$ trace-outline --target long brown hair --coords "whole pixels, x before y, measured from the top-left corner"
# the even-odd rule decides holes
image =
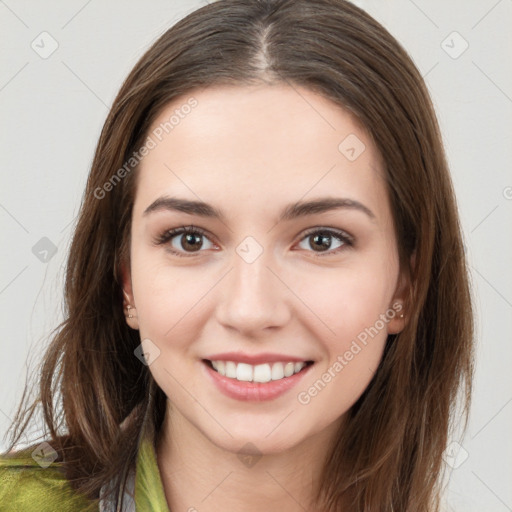
[[[129,261],[130,227],[137,169],[124,166],[147,139],[149,127],[164,106],[177,97],[191,95],[194,89],[222,84],[241,85],[283,83],[302,86],[320,94],[353,113],[366,128],[382,156],[398,242],[400,266],[410,277],[410,293],[406,306],[408,322],[401,334],[389,335],[383,359],[371,383],[351,410],[331,449],[317,496],[320,510],[337,511],[350,495],[350,511],[431,512],[439,510],[441,462],[459,397],[466,427],[473,369],[473,319],[471,295],[457,208],[437,120],[425,83],[406,51],[379,23],[362,10],[345,0],[220,0],[191,13],[167,31],[146,52],[125,80],[106,120],[96,150],[70,250],[65,283],[66,318],[57,331],[41,365],[39,397],[27,407],[23,399],[11,429],[12,448],[23,435],[36,409],[41,405],[50,443],[62,456],[67,477],[76,489],[96,499],[101,486],[116,476],[119,489],[136,458],[139,436],[145,419],[158,433],[165,413],[166,397],[133,352],[140,343],[139,333],[127,327],[122,307],[120,264]]]

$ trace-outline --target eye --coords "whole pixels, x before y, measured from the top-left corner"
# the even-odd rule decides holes
[[[209,240],[208,239],[205,232],[200,228],[192,226],[182,226],[182,227],[169,230],[161,234],[154,242],[158,245],[168,244],[170,252],[181,257],[188,253],[200,252],[200,251],[204,244],[203,239]],[[205,247],[208,249],[212,247]]]
[[[354,243],[354,238],[347,233],[342,231],[325,228],[313,228],[307,232],[300,242],[305,243],[311,247],[319,247],[321,251],[312,251],[312,252],[321,254],[315,254],[315,256],[322,256],[335,254],[341,251],[345,246],[352,247]],[[331,247],[333,239],[339,242],[339,245],[333,249]]]
[[[170,252],[180,257],[186,257],[187,253],[192,256],[195,253],[201,252],[201,249],[211,249],[214,245],[209,239],[205,231],[200,228],[193,226],[182,226],[164,232],[156,238],[155,245],[167,245]],[[299,245],[305,243],[311,247],[321,248],[318,250],[309,251],[315,253],[315,257],[321,257],[338,253],[345,247],[351,247],[355,244],[353,237],[344,231],[318,227],[308,230],[302,238]],[[339,245],[333,249],[331,246],[334,239]],[[210,245],[204,248],[204,240],[208,241]]]

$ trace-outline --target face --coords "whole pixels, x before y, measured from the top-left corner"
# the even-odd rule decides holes
[[[124,289],[135,312],[128,324],[140,332],[154,378],[169,399],[173,415],[196,429],[218,446],[234,452],[250,441],[263,453],[281,452],[337,425],[367,387],[380,362],[388,334],[399,332],[403,327],[400,302],[404,299],[404,283],[400,277],[397,245],[380,156],[366,132],[346,110],[307,89],[282,85],[246,87],[229,86],[201,89],[173,101],[158,116],[148,134],[153,141],[138,170],[131,234],[131,263],[124,273]],[[242,357],[262,356],[237,366]],[[202,202],[208,205],[193,209],[190,202]],[[175,114],[172,130],[164,124]],[[193,108],[184,107],[193,96]],[[218,372],[209,365],[215,359]],[[298,369],[299,374],[282,377]]]

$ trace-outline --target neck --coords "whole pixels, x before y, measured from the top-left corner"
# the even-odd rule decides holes
[[[215,444],[176,410],[169,414],[170,408],[168,403],[166,417],[157,440],[157,460],[167,501],[171,512],[179,510],[192,511],[224,512],[228,510],[243,510],[247,512],[273,511],[302,512],[309,510],[317,510],[314,501],[320,483],[319,478],[324,462],[328,455],[331,442],[337,432],[340,422],[335,422],[319,433],[309,436],[296,446],[281,452],[264,454],[251,452],[250,447],[242,453],[240,448],[226,449]]]

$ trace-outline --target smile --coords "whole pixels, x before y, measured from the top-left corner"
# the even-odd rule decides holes
[[[237,363],[233,361],[221,361],[223,360],[214,361],[204,360],[216,371],[221,375],[230,379],[247,382],[251,382],[264,383],[284,379],[298,373],[306,366],[312,364],[312,361],[297,362],[278,362],[253,365],[245,363]]]
[[[252,365],[245,363],[236,363],[232,361],[224,361],[203,359],[201,363],[207,377],[221,393],[228,397],[236,400],[258,402],[272,400],[284,395],[300,382],[314,365],[313,361],[264,363],[256,365]]]

